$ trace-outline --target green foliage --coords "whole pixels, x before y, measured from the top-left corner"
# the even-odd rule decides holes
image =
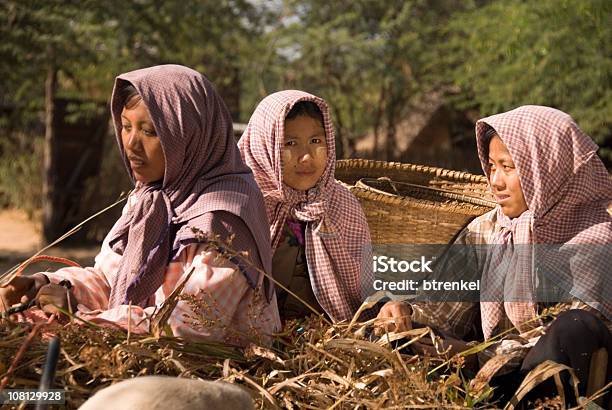
[[[0,177],[0,208],[5,207],[19,208],[26,211],[30,217],[41,207],[42,193],[42,175],[41,171],[42,165],[42,139],[34,139],[28,138],[21,142],[2,137],[0,141]]]
[[[449,105],[461,110],[474,110],[483,116],[511,109],[519,105],[534,104],[553,106],[571,114],[586,132],[603,147],[600,154],[612,160],[612,58],[612,27],[609,23],[612,7],[609,1],[554,0],[532,1],[503,0],[491,1],[395,1],[361,0],[350,2],[300,1],[286,0],[278,15],[277,23],[267,35],[267,43],[277,50],[275,55],[261,53],[267,77],[259,83],[258,91],[260,95],[284,88],[301,88],[325,97],[331,105],[341,144],[371,130],[380,135],[379,146],[387,145],[387,153],[379,152],[381,157],[389,157],[393,148],[395,129],[403,113],[418,103],[419,97],[432,91],[446,91]]]
[[[448,26],[449,41],[442,45],[445,57],[441,62],[445,68],[442,72],[463,91],[455,102],[462,107],[477,107],[482,116],[493,114],[526,104],[536,104],[556,107],[572,115],[584,131],[593,137],[596,142],[612,147],[612,35],[610,20],[612,13],[612,3],[606,0],[554,0],[526,1],[504,0],[454,15]],[[601,152],[612,160],[612,152],[605,150]]]
[[[206,73],[215,79],[215,85],[223,87],[228,81],[229,67],[242,67],[248,46],[247,39],[258,32],[259,16],[247,0],[227,0],[216,2],[204,2],[196,0],[159,2],[155,0],[129,1],[112,0],[98,1],[29,0],[23,1],[9,0],[0,5],[0,21],[7,23],[0,26],[0,74],[7,87],[2,89],[0,95],[21,106],[32,105],[35,110],[41,110],[46,70],[52,63],[60,69],[60,95],[79,96],[104,101],[108,99],[115,75],[137,68],[166,63],[185,64]]]
[[[40,125],[44,108],[45,79],[50,66],[58,69],[58,96],[88,100],[72,108],[69,120],[92,114],[92,102],[108,101],[115,75],[132,69],[163,63],[185,64],[209,75],[232,109],[240,109],[239,119],[246,122],[257,103],[268,94],[281,89],[298,88],[323,96],[330,104],[337,131],[339,156],[350,156],[352,141],[369,132],[376,136],[379,158],[392,158],[398,124],[425,94],[443,91],[451,108],[475,110],[481,117],[526,104],[542,104],[556,107],[570,113],[584,130],[603,146],[600,154],[612,161],[612,24],[612,2],[605,0],[465,0],[357,0],[350,2],[332,2],[321,0],[276,0],[270,3],[241,0],[200,1],[118,0],[6,0],[0,3],[0,124],[5,131],[0,139],[15,141],[15,135],[43,135]],[[41,162],[37,156],[36,161],[2,164],[5,184],[12,180],[10,172],[40,177],[32,168]],[[24,158],[42,155],[30,146],[19,146]],[[5,143],[1,156],[12,155],[15,146]],[[15,171],[29,166],[30,171]]]
[[[2,128],[0,158],[2,176],[0,180],[1,206],[39,207],[42,166],[42,144],[35,150],[32,144],[14,144],[17,135],[27,135],[38,141],[44,132],[42,125],[45,107],[45,82],[50,68],[58,71],[58,96],[75,99],[68,107],[67,123],[72,123],[85,117],[100,115],[98,103],[109,100],[115,76],[119,73],[157,64],[172,63],[188,65],[209,75],[222,92],[240,87],[241,73],[246,66],[249,53],[248,40],[259,32],[259,15],[247,0],[224,0],[216,2],[204,2],[196,0],[162,2],[155,0],[123,1],[7,0],[0,3],[0,122]],[[118,172],[125,173],[121,164]],[[33,194],[23,192],[31,188]],[[90,198],[86,192],[83,200]]]
[[[437,27],[443,26],[453,13],[470,5],[445,0],[427,1],[420,0],[400,1],[359,0],[352,2],[328,2],[320,0],[302,1],[286,0],[277,24],[268,35],[267,42],[276,48],[277,53],[273,56],[263,54],[268,68],[268,83],[261,82],[259,89],[265,89],[264,94],[280,89],[299,88],[320,95],[329,102],[336,125],[339,143],[339,155],[350,155],[350,141],[372,130],[379,138],[380,157],[392,159],[395,142],[396,128],[404,113],[424,94],[440,87],[439,78],[431,80],[429,72],[437,56],[437,45],[442,43],[442,34]]]
[[[40,112],[44,105],[44,86],[48,67],[55,66],[60,70],[61,76],[62,90],[79,89],[81,93],[93,91],[110,78],[115,67],[112,63],[116,54],[113,50],[114,40],[112,22],[108,21],[108,10],[102,7],[107,3],[88,0],[82,2],[53,0],[49,1],[34,0],[16,1],[8,0],[0,8],[0,21],[4,21],[0,28],[0,36],[3,40],[0,46],[0,75],[5,83],[2,92],[5,101],[16,105],[17,109],[23,110],[24,114]]]
[[[600,144],[610,144],[612,108],[612,59],[611,2],[604,0],[483,1],[419,0],[357,0],[353,2],[279,0],[273,3],[226,0],[217,2],[141,0],[137,2],[115,1],[8,0],[0,5],[0,19],[7,23],[0,26],[0,75],[4,82],[0,97],[23,110],[19,118],[33,119],[42,109],[46,67],[52,62],[60,68],[60,95],[87,97],[103,101],[108,98],[115,74],[139,67],[170,62],[188,65],[208,74],[225,95],[238,92],[242,111],[239,119],[246,120],[259,100],[271,92],[290,87],[301,88],[320,95],[329,100],[341,139],[349,140],[370,131],[393,137],[396,122],[423,94],[435,90],[455,90],[451,103],[459,108],[477,109],[482,116],[530,103],[555,106],[573,115],[583,128]]]

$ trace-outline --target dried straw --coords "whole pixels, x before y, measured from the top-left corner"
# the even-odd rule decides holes
[[[63,313],[82,324],[45,323],[42,337],[35,325],[4,320],[0,321],[0,380],[6,378],[6,388],[33,388],[38,386],[45,355],[48,336],[55,333],[61,340],[62,349],[57,369],[55,385],[66,390],[67,409],[77,408],[96,391],[120,380],[143,375],[164,375],[239,383],[248,388],[259,408],[327,409],[432,409],[495,408],[488,383],[490,376],[482,375],[471,383],[463,370],[464,357],[488,347],[484,343],[450,358],[437,347],[437,338],[429,328],[411,330],[400,334],[389,333],[374,342],[369,336],[375,321],[358,323],[355,318],[349,323],[333,324],[320,315],[288,323],[270,348],[253,344],[242,350],[221,344],[187,341],[169,335],[167,321],[180,296],[180,290],[172,294],[151,320],[151,335],[142,335],[113,328],[99,326],[75,317],[68,312]],[[517,393],[517,400],[533,388],[533,376],[540,380],[547,375],[553,377],[566,367],[548,363],[525,381]],[[440,353],[440,357],[422,357],[400,350],[427,337]],[[224,243],[202,234],[199,239],[228,258],[242,257],[247,264],[249,259],[231,249],[231,241]],[[373,305],[371,300],[359,312]],[[393,343],[401,339],[399,348]],[[9,369],[4,363],[13,363]],[[603,394],[601,389],[595,396]]]

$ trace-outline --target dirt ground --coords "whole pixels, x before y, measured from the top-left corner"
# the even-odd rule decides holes
[[[28,219],[26,213],[20,210],[0,210],[0,274],[5,272],[34,254],[43,246],[41,233],[40,224]],[[93,266],[95,256],[99,249],[98,247],[68,248],[59,246],[48,250],[44,254],[64,257],[77,262],[83,266]],[[63,266],[46,262],[42,262],[27,267],[26,272],[36,272],[56,269]]]

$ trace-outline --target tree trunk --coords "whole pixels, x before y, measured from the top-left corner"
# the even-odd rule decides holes
[[[57,68],[53,62],[48,65],[47,76],[45,86],[45,134],[44,157],[43,196],[43,233],[45,241],[49,242],[58,237],[58,218],[57,183],[57,151],[56,132],[54,120],[55,116],[55,105],[54,101],[57,88]]]
[[[386,114],[387,126],[385,150],[385,161],[393,161],[397,159],[397,126],[401,101],[402,101],[401,96],[397,96],[393,91],[391,84],[387,97],[388,102],[386,106]]]
[[[348,138],[345,132],[345,128],[342,119],[340,111],[335,108],[333,109],[335,118],[338,126],[336,129],[336,136],[337,144],[335,140],[334,142],[336,147],[336,158],[339,159],[347,158],[346,154],[348,149]]]
[[[207,59],[203,61],[204,66],[207,67],[207,74],[213,79],[217,79],[214,85],[230,113],[233,122],[239,122],[240,118],[240,105],[242,82],[241,72],[238,66],[222,61],[218,61],[215,63],[210,63],[215,59]],[[209,60],[208,64],[206,60]]]
[[[386,146],[384,160],[387,161],[393,161],[395,158],[396,136],[396,128],[394,122],[390,121],[388,124],[386,138]]]
[[[396,127],[394,115],[395,110],[393,98],[391,97],[388,102],[386,119],[387,125],[385,146],[384,153],[383,161],[391,161],[393,160],[396,142]]]
[[[374,126],[374,137],[372,153],[372,158],[377,160],[380,159],[379,156],[380,133],[380,129],[382,124],[383,112],[386,93],[386,87],[384,83],[381,86],[380,95],[375,117]]]

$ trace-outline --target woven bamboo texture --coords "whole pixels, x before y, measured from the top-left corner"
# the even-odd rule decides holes
[[[405,163],[379,161],[362,159],[337,160],[335,175],[338,180],[350,185],[355,185],[356,181],[362,178],[373,178],[386,177],[394,181],[410,183],[432,188],[437,188],[469,196],[477,197],[495,201],[488,189],[486,178],[482,175],[476,175],[465,172],[421,165]]]
[[[492,209],[496,205],[488,190],[485,177],[462,172],[418,165],[356,159],[337,161],[336,178],[345,184],[359,200],[365,212],[374,244],[446,244],[470,220]]]

